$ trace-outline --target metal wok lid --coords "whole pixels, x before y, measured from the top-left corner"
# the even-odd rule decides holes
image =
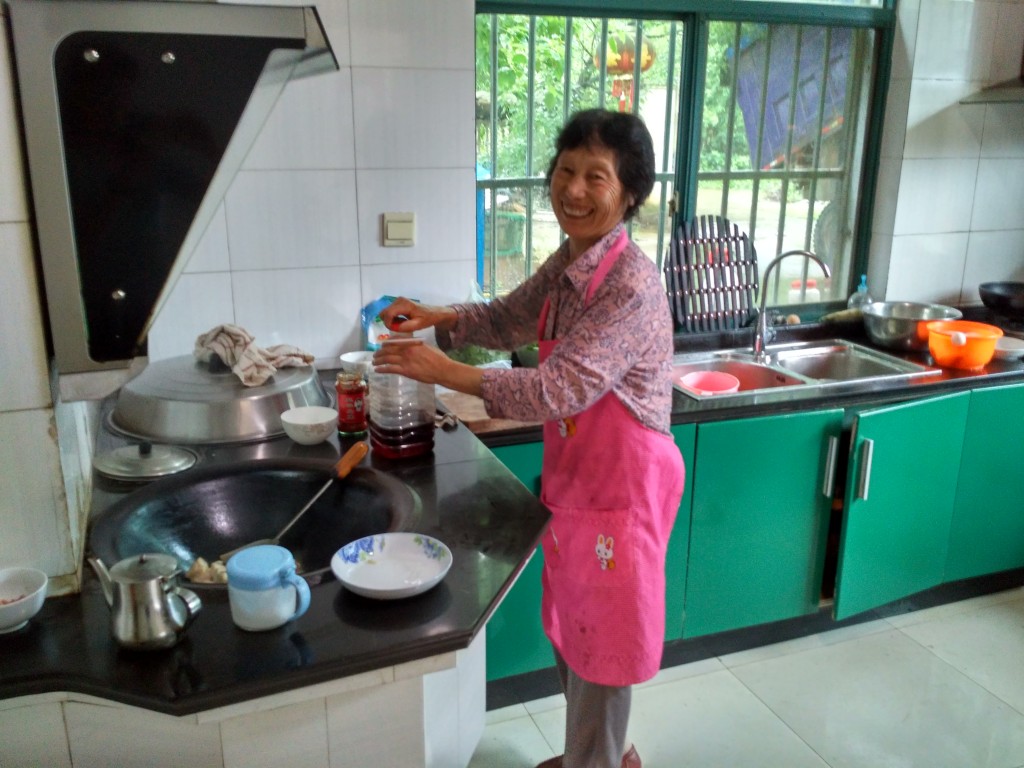
[[[264,385],[246,388],[229,368],[215,358],[213,364],[200,363],[191,354],[152,362],[135,378],[122,387],[110,417],[110,427],[115,431],[134,438],[161,443],[196,444],[256,442],[284,434],[279,414],[291,408],[306,405],[332,405],[332,398],[322,384],[315,366],[280,368]]]

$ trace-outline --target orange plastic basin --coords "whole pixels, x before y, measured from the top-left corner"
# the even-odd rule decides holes
[[[980,368],[987,364],[993,357],[997,340],[1003,335],[1002,330],[995,326],[971,321],[955,320],[951,321],[935,321],[928,324],[928,345],[930,354],[938,365],[944,367],[970,370]]]

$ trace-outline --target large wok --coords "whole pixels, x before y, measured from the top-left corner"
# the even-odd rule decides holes
[[[201,467],[159,480],[128,495],[99,515],[90,526],[89,546],[93,554],[109,566],[126,557],[143,553],[163,553],[175,556],[185,571],[198,556],[212,562],[222,553],[254,540],[274,536],[333,474],[333,462],[286,459],[261,459],[224,466]],[[336,481],[279,542],[294,554],[299,572],[310,578],[327,572],[333,554],[346,543],[370,534],[407,529],[419,510],[419,500],[403,482],[371,468],[357,467],[345,479]]]
[[[998,313],[1013,319],[1024,319],[1024,282],[987,282],[979,285],[979,293],[983,304]]]

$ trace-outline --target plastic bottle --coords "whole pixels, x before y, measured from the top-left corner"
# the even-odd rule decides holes
[[[397,374],[371,372],[368,386],[369,412],[368,424],[371,449],[386,458],[402,458],[415,456],[432,451],[434,442],[434,418],[436,410],[433,385],[423,384]]]
[[[868,293],[866,274],[862,274],[859,286],[855,292],[849,297],[847,306],[851,309],[859,309],[873,301],[872,297]]]
[[[817,286],[817,280],[813,278],[809,278],[806,282],[805,299],[806,302],[817,302],[821,301],[821,296],[820,291]]]
[[[788,303],[792,304],[801,303],[802,285],[800,280],[792,280],[788,294]]]

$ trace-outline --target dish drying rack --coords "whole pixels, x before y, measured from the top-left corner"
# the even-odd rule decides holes
[[[747,236],[722,216],[700,216],[689,222],[683,222],[670,242],[669,253],[664,269],[667,294],[676,329],[688,332],[708,332],[738,329],[746,326],[756,315],[756,299],[758,287],[757,255]]]

